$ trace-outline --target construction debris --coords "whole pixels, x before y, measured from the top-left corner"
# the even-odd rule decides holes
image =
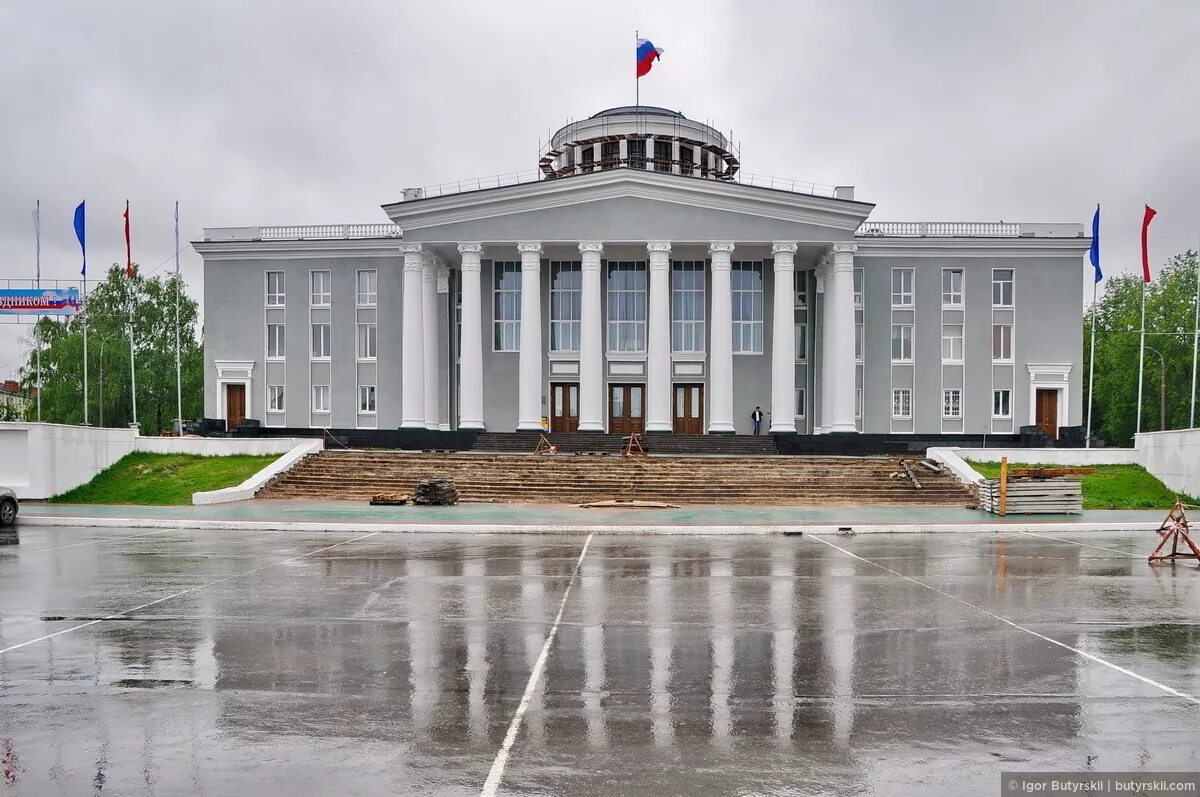
[[[672,509],[679,508],[679,505],[669,503],[653,501],[647,501],[631,499],[610,499],[577,505],[581,508],[648,508],[653,509],[668,508]]]
[[[1082,512],[1082,482],[1077,479],[1021,479],[1009,478],[1005,490],[1005,503],[1001,505],[1001,479],[984,480],[979,486],[980,508],[994,514],[1077,514]]]
[[[935,473],[940,473],[943,471],[943,467],[939,463],[926,459],[922,459],[918,464]]]
[[[410,498],[407,494],[389,493],[380,493],[375,495],[370,499],[369,504],[373,506],[401,506],[406,505],[410,502]]]
[[[412,499],[413,505],[433,505],[448,506],[457,504],[459,500],[458,489],[451,479],[439,478],[420,482],[415,489]]]
[[[899,460],[901,470],[890,473],[889,477],[893,479],[903,478],[907,478],[916,489],[922,489],[922,486],[918,480],[912,466],[912,460]]]

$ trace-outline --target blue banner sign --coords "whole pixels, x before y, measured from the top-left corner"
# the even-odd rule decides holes
[[[80,309],[79,288],[68,288],[66,289],[0,289],[0,315],[52,315],[65,316],[77,314]]]

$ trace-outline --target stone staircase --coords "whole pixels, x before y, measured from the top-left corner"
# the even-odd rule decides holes
[[[778,454],[774,439],[767,435],[718,435],[644,434],[641,439],[643,448],[647,453],[668,456],[711,455],[736,456],[765,456]],[[547,438],[563,453],[620,453],[626,437],[616,434],[586,433],[566,434],[546,434]],[[472,447],[471,451],[493,453],[531,453],[535,448],[541,432],[480,432]]]
[[[631,499],[682,504],[812,505],[859,504],[964,505],[973,502],[973,494],[948,472],[934,473],[919,467],[918,477],[924,489],[915,489],[907,479],[891,479],[888,475],[899,468],[897,457],[757,457],[625,458],[614,456],[558,456],[414,453],[379,450],[328,450],[309,456],[270,482],[259,494],[258,498],[363,501],[378,493],[411,493],[419,481],[437,477],[454,479],[464,502],[529,502],[575,504],[613,499]]]

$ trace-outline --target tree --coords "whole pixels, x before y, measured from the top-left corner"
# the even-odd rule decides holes
[[[185,285],[173,275],[147,279],[136,271],[133,278],[126,277],[124,267],[114,263],[103,281],[88,293],[84,312],[69,318],[42,317],[36,326],[30,344],[41,335],[42,407],[43,421],[74,424],[83,423],[83,329],[86,322],[88,339],[88,420],[95,425],[117,427],[128,425],[133,419],[133,396],[130,377],[130,329],[132,324],[136,368],[138,419],[141,432],[153,435],[172,428],[176,410],[175,328],[175,298],[179,290],[179,306],[183,412],[185,418],[199,416],[203,406],[203,350],[196,338],[198,304],[184,292]],[[37,381],[36,352],[31,352],[22,373],[23,383],[31,387]]]
[[[1190,251],[1174,256],[1146,288],[1146,342],[1142,410],[1142,431],[1187,427],[1189,421],[1194,320],[1194,303],[1196,299],[1197,253]],[[1137,418],[1138,364],[1141,321],[1142,279],[1134,274],[1109,278],[1103,296],[1084,314],[1084,399],[1086,407],[1091,334],[1093,322],[1097,329],[1093,419],[1093,429],[1112,444],[1127,445],[1133,440]],[[1166,410],[1165,418],[1159,407],[1165,372]]]

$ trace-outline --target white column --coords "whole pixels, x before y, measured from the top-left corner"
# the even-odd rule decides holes
[[[580,357],[579,432],[601,432],[605,431],[604,414],[603,346],[603,325],[601,313],[601,262],[603,247],[601,242],[580,242],[578,246],[581,254],[581,345]]]
[[[541,242],[519,242],[517,248],[520,253],[522,273],[518,406],[518,430],[542,430],[542,387],[543,357],[541,319],[540,269]]]
[[[795,382],[794,285],[794,255],[798,248],[796,242],[782,241],[773,243],[772,252],[774,259],[774,285],[772,351],[772,396],[770,433],[795,433]]]
[[[403,273],[402,362],[402,428],[425,428],[424,395],[424,335],[422,291],[423,253],[421,243],[406,243],[399,246],[404,258]]]
[[[423,363],[424,424],[426,429],[435,430],[439,429],[439,374],[436,279],[438,264],[437,260],[431,253],[424,253],[421,292],[424,354]]]
[[[647,367],[646,432],[672,432],[671,392],[671,364],[670,291],[669,279],[671,243],[662,241],[654,241],[647,244],[649,259],[649,292],[647,341],[648,353]]]
[[[825,304],[826,334],[823,343],[825,351],[822,374],[829,386],[828,393],[829,407],[822,413],[827,423],[826,432],[857,432],[854,415],[855,374],[853,280],[855,243],[840,243],[834,245],[831,265],[826,278]]]
[[[815,434],[822,434],[828,431],[829,421],[832,410],[831,388],[832,383],[828,376],[827,363],[831,353],[829,339],[834,334],[829,313],[830,296],[827,291],[831,266],[830,257],[824,254],[819,262],[816,272],[816,290],[821,299],[821,345],[819,383],[817,391],[820,398],[820,409],[814,429]]]
[[[462,243],[457,246],[461,256],[462,302],[461,334],[460,338],[459,413],[458,429],[484,429],[482,369],[481,288],[481,265],[482,245],[478,243]]]
[[[710,242],[711,276],[711,307],[709,361],[709,433],[734,433],[733,414],[733,378],[731,284],[730,280],[731,260],[734,244],[728,241]]]

